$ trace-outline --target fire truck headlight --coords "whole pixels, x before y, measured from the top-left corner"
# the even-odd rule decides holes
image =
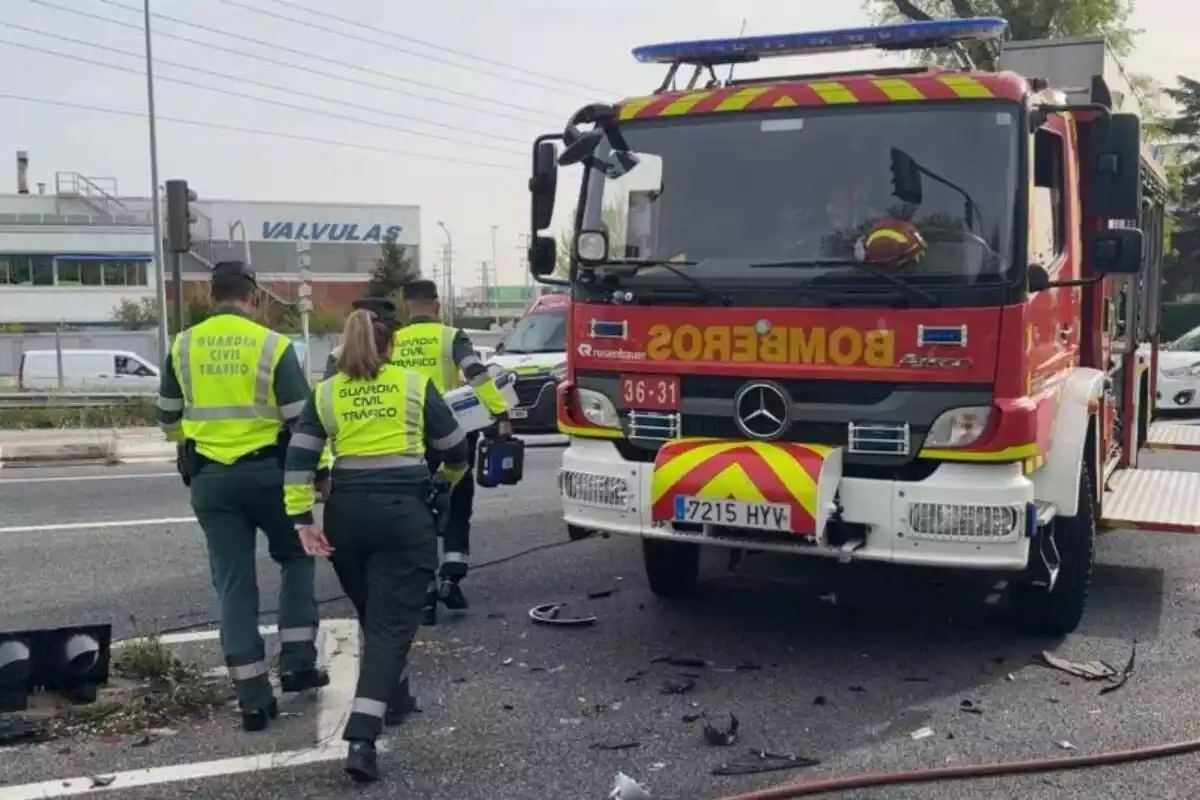
[[[26,707],[32,673],[32,662],[31,649],[28,642],[19,638],[0,638],[0,713],[24,710]]]
[[[1170,378],[1177,378],[1200,377],[1200,361],[1187,367],[1178,368],[1163,370],[1163,376]]]
[[[614,428],[620,428],[620,420],[616,408],[610,399],[602,393],[587,389],[576,389],[577,398],[580,410],[586,420],[597,427]]]
[[[987,428],[992,409],[988,407],[962,407],[945,412],[934,421],[924,442],[924,447],[939,448],[951,448],[968,446],[978,441]]]
[[[580,262],[588,265],[605,261],[608,255],[608,237],[604,231],[596,230],[585,230],[579,232],[576,238],[576,254]]]
[[[555,382],[560,382],[566,379],[567,371],[567,362],[564,361],[554,366],[550,371],[550,375]]]

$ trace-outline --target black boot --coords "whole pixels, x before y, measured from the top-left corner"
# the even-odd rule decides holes
[[[447,580],[442,582],[440,589],[440,595],[442,601],[449,610],[466,610],[469,606],[468,602],[462,590],[458,580]]]
[[[416,699],[410,692],[409,682],[406,677],[398,687],[388,705],[384,720],[385,726],[392,727],[402,724],[410,714],[419,711]]]
[[[278,716],[278,706],[276,698],[272,698],[266,708],[252,711],[242,711],[242,726],[244,731],[251,732],[262,732],[268,727],[270,721]]]
[[[368,783],[377,781],[379,777],[378,772],[376,747],[374,741],[352,741],[349,746],[348,754],[344,763],[344,771],[355,781],[361,783]]]
[[[281,690],[285,693],[296,693],[324,687],[329,684],[329,677],[326,670],[315,668],[310,668],[289,673],[281,673],[280,678]]]
[[[437,624],[437,605],[439,601],[439,592],[435,589],[431,589],[426,593],[423,611],[422,625],[427,626],[433,626]]]

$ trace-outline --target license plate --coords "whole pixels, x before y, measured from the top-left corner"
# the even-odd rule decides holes
[[[710,500],[678,495],[675,499],[674,521],[701,524],[708,524],[786,532],[791,532],[791,508],[788,504],[747,502],[728,500]]]
[[[676,376],[644,375],[621,375],[619,386],[619,403],[622,408],[653,410],[678,410],[680,403],[680,378]]]
[[[511,419],[524,419],[528,418],[528,409],[514,408],[509,410],[508,414]]]

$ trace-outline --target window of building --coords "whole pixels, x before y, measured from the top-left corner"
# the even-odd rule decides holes
[[[67,257],[56,259],[57,285],[84,286],[146,286],[146,267],[144,262],[134,262],[115,259],[84,259]]]
[[[1046,128],[1036,132],[1034,147],[1034,184],[1030,199],[1029,254],[1030,261],[1050,268],[1065,251],[1066,220],[1064,199],[1067,195],[1065,191],[1064,146],[1062,137]]]
[[[21,286],[50,286],[54,284],[53,258],[49,256],[25,255],[0,255],[0,285]]]

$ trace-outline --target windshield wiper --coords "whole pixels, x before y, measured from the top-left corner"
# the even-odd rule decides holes
[[[883,269],[851,259],[829,258],[817,258],[813,259],[793,259],[751,263],[750,268],[824,267],[829,266],[852,266],[895,285],[910,295],[920,299],[932,306],[937,306],[941,304],[937,296],[919,287],[909,283],[889,272]]]
[[[630,267],[634,268],[627,274],[633,274],[646,267],[663,267],[697,290],[703,297],[711,302],[723,305],[729,305],[729,296],[719,294],[705,283],[694,276],[679,268],[681,266],[694,266],[700,262],[684,260],[645,259],[624,259],[620,260],[607,260],[594,265],[603,266]]]

